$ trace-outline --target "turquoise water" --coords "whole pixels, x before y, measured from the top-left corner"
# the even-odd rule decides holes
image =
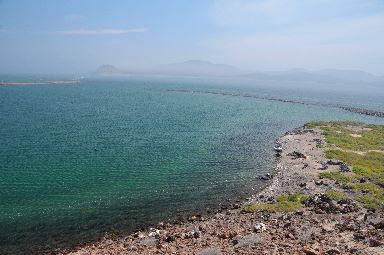
[[[271,149],[275,138],[285,131],[312,120],[351,119],[384,124],[384,119],[359,115],[330,107],[274,102],[249,98],[205,94],[172,92],[168,89],[183,89],[234,92],[273,96],[279,98],[298,99],[308,102],[325,102],[364,107],[377,110],[384,109],[384,94],[382,88],[362,89],[358,88],[340,89],[315,86],[309,89],[301,84],[256,84],[248,82],[218,81],[198,79],[162,78],[133,78],[129,80],[85,80],[75,85],[0,86],[0,254],[23,254],[51,248],[62,247],[97,238],[107,231],[129,232],[142,226],[215,207],[227,200],[246,196],[264,185],[256,177],[272,171],[274,159]]]

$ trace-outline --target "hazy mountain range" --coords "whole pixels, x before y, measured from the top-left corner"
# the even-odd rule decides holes
[[[249,73],[229,65],[221,64],[215,64],[207,61],[197,60],[189,60],[184,62],[165,65],[151,68],[135,69],[121,69],[116,67],[112,65],[104,65],[99,67],[96,71],[97,74],[102,75],[132,75],[141,74],[164,75],[173,75],[196,76],[231,76]]]
[[[115,76],[138,75],[169,75],[192,76],[204,76],[235,77],[256,80],[292,81],[304,81],[327,82],[362,82],[384,84],[384,76],[377,76],[370,73],[358,70],[327,69],[316,71],[312,71],[304,69],[293,69],[285,71],[256,71],[240,69],[230,65],[212,63],[208,61],[196,60],[188,60],[188,61],[150,68],[134,69],[121,69],[111,65],[103,65],[96,69],[96,75],[101,76]]]

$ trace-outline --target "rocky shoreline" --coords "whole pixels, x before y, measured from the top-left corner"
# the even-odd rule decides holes
[[[286,133],[275,141],[282,145],[283,151],[277,154],[276,171],[268,187],[251,197],[243,204],[235,204],[229,209],[221,210],[212,216],[204,217],[200,215],[192,215],[186,222],[174,224],[161,222],[151,228],[125,236],[118,236],[108,235],[96,243],[87,243],[71,250],[55,252],[58,254],[93,254],[194,254],[205,255],[228,254],[306,254],[310,255],[331,254],[384,254],[384,213],[383,208],[369,210],[364,208],[360,203],[351,199],[339,199],[327,195],[331,190],[335,192],[343,190],[343,186],[333,180],[321,178],[318,174],[325,170],[338,172],[345,170],[345,164],[327,159],[322,146],[325,142],[325,138],[321,129],[317,127],[309,128],[302,127]],[[299,201],[305,196],[305,201]]]

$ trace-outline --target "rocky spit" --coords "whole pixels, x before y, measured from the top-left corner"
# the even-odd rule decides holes
[[[191,93],[209,94],[225,96],[240,97],[252,98],[285,103],[289,103],[305,105],[312,105],[330,107],[337,108],[354,113],[364,115],[379,117],[384,117],[384,112],[368,109],[354,107],[324,103],[316,102],[318,103],[313,103],[295,100],[284,99],[280,98],[267,97],[263,96],[253,95],[234,93],[216,92],[212,91],[197,91],[181,89],[170,89],[166,91],[172,92]]]
[[[251,197],[243,204],[233,204],[230,209],[222,210],[210,216],[192,215],[186,222],[174,224],[161,222],[151,228],[125,236],[114,237],[106,236],[97,243],[86,243],[71,250],[55,252],[58,254],[86,255],[107,254],[187,254],[208,255],[231,254],[297,254],[316,255],[325,254],[329,255],[338,254],[384,254],[384,210],[369,211],[363,208],[359,203],[352,200],[348,200],[341,203],[329,199],[324,193],[330,189],[342,191],[343,186],[331,180],[319,178],[319,173],[324,170],[331,171],[341,171],[342,163],[330,161],[325,157],[323,149],[316,145],[325,143],[321,130],[317,128],[311,129],[300,128],[287,133],[275,141],[282,145],[283,151],[277,155],[276,171],[269,186]],[[244,210],[244,206],[248,203],[273,203],[278,195],[300,193],[310,197],[302,208],[294,212],[285,213],[281,212],[259,212],[249,213]],[[349,166],[343,166],[344,171]]]

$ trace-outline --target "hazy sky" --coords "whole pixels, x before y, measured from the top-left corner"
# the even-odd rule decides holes
[[[143,67],[183,61],[190,59],[199,59],[234,65],[242,68],[264,70],[281,70],[293,68],[321,69],[326,68],[360,69],[384,76],[384,0],[208,0],[142,0],[138,1],[56,0],[0,0],[0,72],[92,72],[97,66],[107,63],[122,67]]]

